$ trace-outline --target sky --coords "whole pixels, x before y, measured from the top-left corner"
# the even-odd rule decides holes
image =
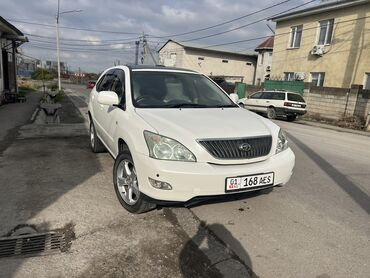
[[[296,7],[307,7],[319,4],[319,0],[302,6],[310,0],[180,0],[60,0],[60,11],[82,10],[83,11],[61,14],[59,22],[60,27],[61,61],[65,62],[70,70],[77,70],[79,66],[82,71],[98,73],[118,62],[122,64],[133,63],[135,58],[135,42],[145,33],[151,50],[156,51],[169,39],[203,47],[272,35],[267,23],[274,29],[275,24],[264,19]],[[55,26],[58,0],[0,0],[0,15],[22,31],[30,41],[21,46],[21,53],[41,60],[56,60],[56,31]],[[242,53],[251,51],[265,39],[257,39],[252,41],[223,45],[223,49]],[[229,23],[205,30],[188,34],[182,34],[215,25],[238,18],[244,17]],[[267,9],[253,15],[245,16],[262,9]],[[85,30],[68,29],[62,27],[76,28]]]

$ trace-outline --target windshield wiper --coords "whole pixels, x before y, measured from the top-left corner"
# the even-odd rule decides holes
[[[216,108],[223,108],[234,107],[238,107],[238,105],[234,104],[227,104],[223,105],[219,105],[211,106],[209,107]]]
[[[210,106],[207,105],[191,103],[177,103],[179,104],[175,104],[166,106],[164,107],[168,108],[166,107],[171,108],[186,108],[184,107],[191,108],[206,108]]]

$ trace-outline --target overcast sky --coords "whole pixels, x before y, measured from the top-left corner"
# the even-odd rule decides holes
[[[152,49],[158,49],[169,37],[164,36],[184,33],[214,25],[266,8],[284,1],[282,0],[180,0],[120,0],[61,0],[60,11],[67,11],[81,9],[83,12],[62,14],[60,18],[60,26],[115,32],[118,33],[97,32],[82,30],[60,29],[61,43],[61,60],[67,63],[70,69],[75,70],[80,66],[83,71],[92,72],[99,72],[106,68],[112,66],[118,59],[122,64],[134,62],[135,42],[143,31],[147,35]],[[6,19],[27,35],[30,42],[25,44],[21,47],[24,54],[41,59],[56,60],[55,27],[42,26],[18,22],[20,21],[50,25],[55,25],[55,16],[57,9],[57,0],[39,0],[35,1],[23,0],[0,0],[0,15]],[[215,28],[181,36],[173,36],[172,39],[180,42],[185,40],[194,39],[191,43],[200,46],[207,46],[265,36],[272,34],[266,25],[267,21],[263,21],[228,33],[202,39],[198,38],[232,29],[273,15],[308,2],[310,0],[290,0],[285,3],[248,17]],[[252,41],[224,46],[222,48],[234,51],[250,51],[263,40]],[[306,6],[319,4],[319,0]],[[271,27],[275,25],[270,22]]]

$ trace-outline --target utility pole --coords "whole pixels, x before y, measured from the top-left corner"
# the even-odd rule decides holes
[[[144,33],[142,38],[143,42],[143,58],[144,64],[148,64],[148,54],[150,55],[152,60],[155,66],[157,63],[154,56],[153,55],[150,49],[146,39],[146,35]]]
[[[139,51],[139,47],[140,41],[135,41],[135,65],[138,65],[138,59]]]
[[[58,0],[58,4],[56,18],[56,34],[57,52],[57,59],[58,77],[58,89],[59,93],[61,90],[61,86],[60,69],[60,48],[59,31],[59,18],[61,14],[71,13],[76,12],[82,12],[82,10],[72,10],[68,11],[60,12],[60,0]]]
[[[59,24],[60,6],[60,0],[58,0],[57,14],[56,17],[56,33],[57,51],[57,61],[58,79],[58,92],[62,91],[61,90],[61,86],[60,69],[60,50],[59,33]]]

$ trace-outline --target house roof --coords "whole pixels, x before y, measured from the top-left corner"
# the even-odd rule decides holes
[[[271,49],[272,51],[274,44],[274,36],[272,36],[268,38],[260,44],[255,48],[255,51],[262,50],[269,50]]]
[[[313,15],[315,14],[327,12],[334,10],[346,8],[353,6],[369,3],[369,0],[328,0],[318,5],[304,9],[279,15],[268,19],[277,22],[305,16]]]
[[[194,44],[188,43],[180,43],[170,39],[165,43],[164,44],[158,51],[159,52],[170,42],[172,42],[179,45],[180,46],[184,47],[185,49],[189,49],[205,51],[216,53],[227,54],[242,56],[247,57],[256,57],[257,55],[257,53],[253,52],[242,53],[234,52],[224,49],[218,48],[211,48],[213,49],[201,47]]]
[[[25,42],[28,41],[28,40],[20,30],[0,16],[0,33],[2,33],[1,36],[2,37],[9,39]]]

